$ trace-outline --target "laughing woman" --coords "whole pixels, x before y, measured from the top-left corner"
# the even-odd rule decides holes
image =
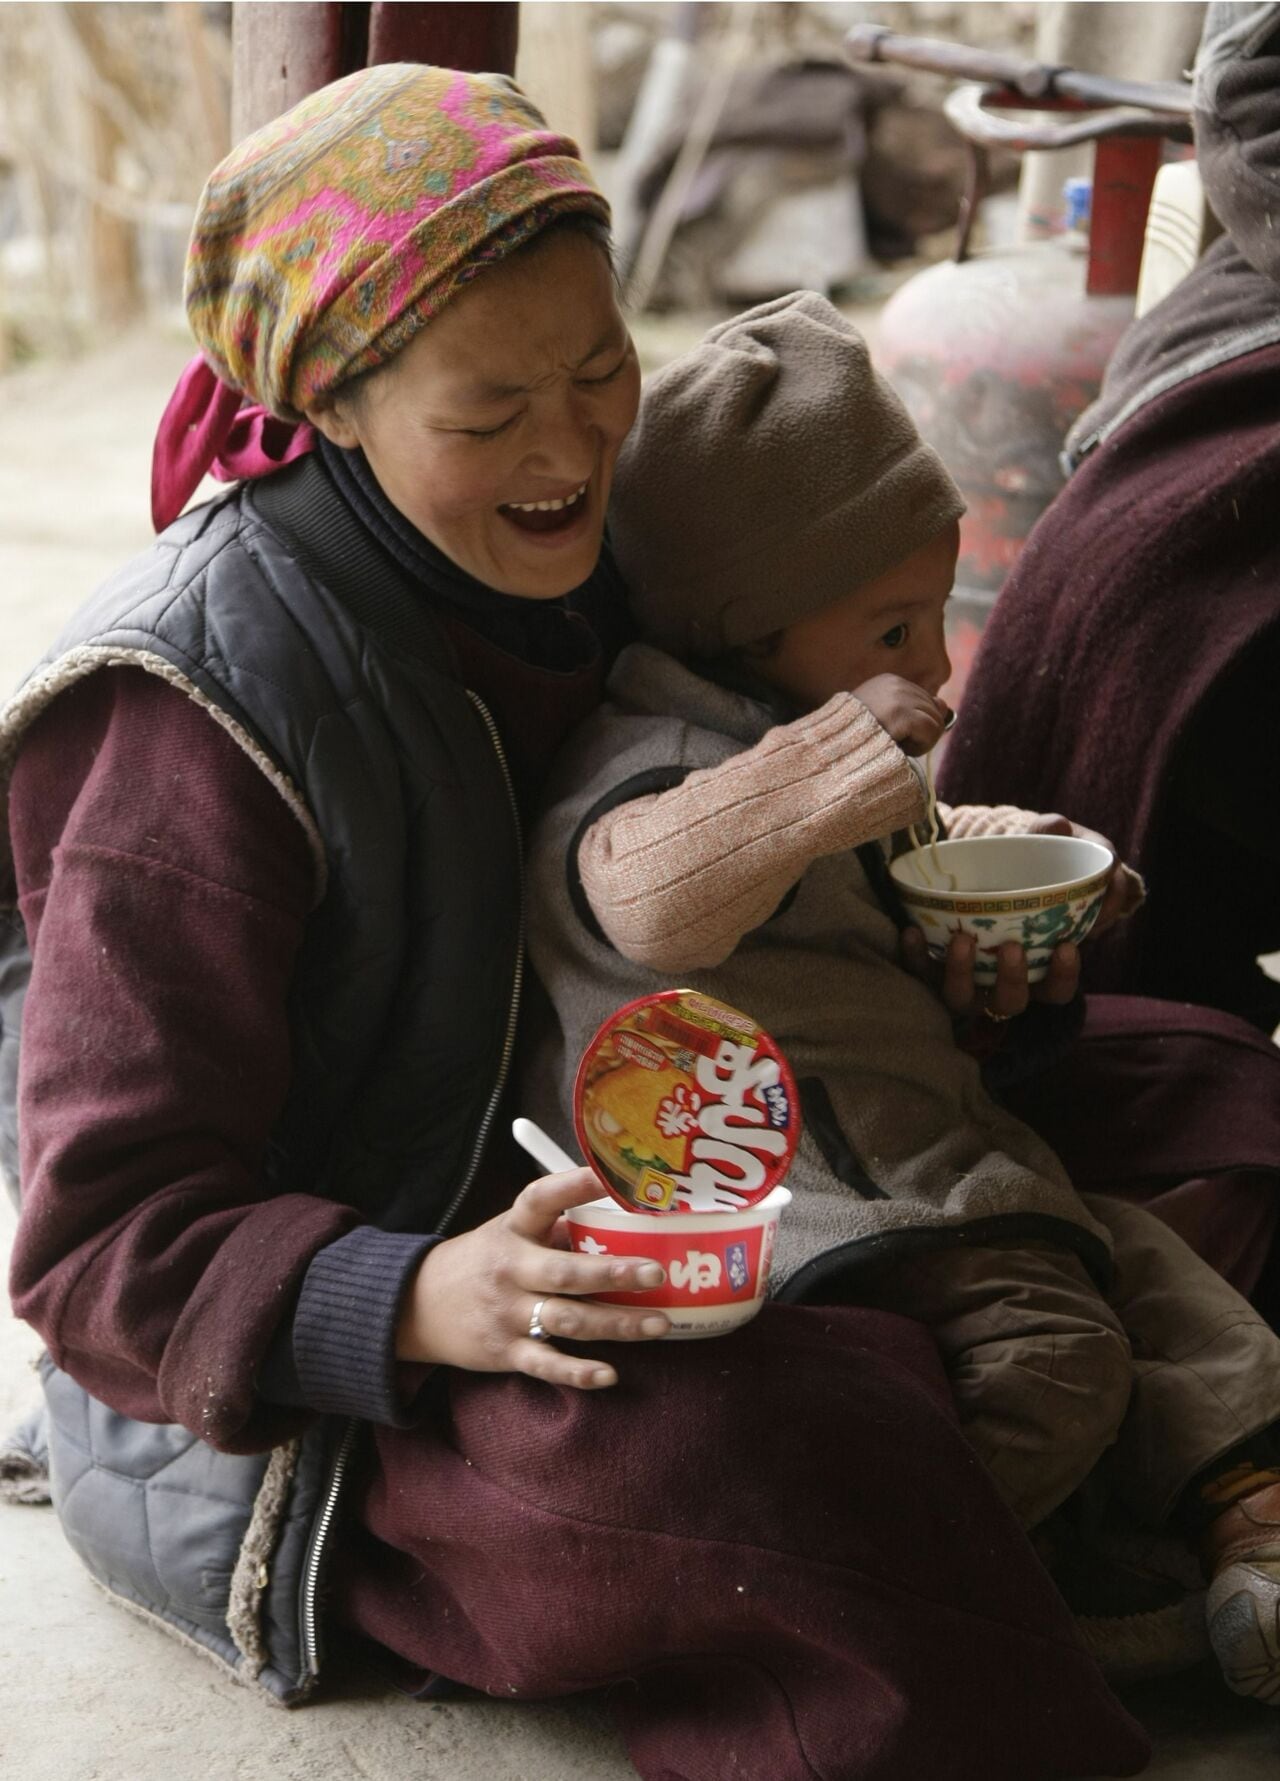
[[[770,1308],[733,1344],[658,1345],[665,1318],[592,1302],[593,1292],[649,1285],[656,1264],[568,1254],[557,1242],[558,1215],[593,1191],[583,1170],[520,1186],[496,1151],[521,1014],[521,826],[558,741],[597,698],[605,633],[622,608],[602,542],[614,460],[637,410],[638,364],[613,293],[605,205],[582,164],[506,79],[404,65],[371,69],[328,87],[243,144],[216,170],[199,207],[188,263],[187,309],[202,353],[167,409],[155,456],[156,543],[92,597],[0,717],[9,831],[0,852],[3,1139],[22,1205],[11,1282],[16,1309],[44,1336],[53,1497],[75,1550],[111,1591],[287,1702],[310,1691],[335,1628],[409,1669],[511,1698],[613,1684],[633,1759],[646,1777],[1029,1777],[1133,1770],[1143,1749],[955,1429],[935,1356],[920,1329],[888,1314]],[[235,487],[178,518],[209,467]]]

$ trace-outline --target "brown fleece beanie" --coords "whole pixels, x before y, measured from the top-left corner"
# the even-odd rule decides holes
[[[899,398],[872,368],[865,339],[822,295],[803,290],[768,302],[714,327],[696,347],[655,374],[644,387],[638,419],[618,459],[609,516],[611,539],[641,635],[678,656],[711,656],[751,643],[834,601],[901,562],[960,516],[965,504],[935,452],[923,443]]]

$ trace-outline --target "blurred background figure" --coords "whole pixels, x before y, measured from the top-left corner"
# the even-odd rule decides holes
[[[1149,880],[1150,900],[1124,936],[1101,940],[1085,966],[1089,985],[1227,1008],[1268,1033],[1280,1022],[1280,987],[1257,962],[1280,947],[1280,846],[1275,835],[1276,692],[1280,663],[1280,262],[1274,219],[1280,199],[1280,6],[1210,6],[1194,89],[1197,157],[1207,199],[1225,230],[1192,272],[1127,332],[1110,364],[1102,397],[1073,427],[1067,443],[1072,478],[1031,539],[1005,588],[983,642],[942,777],[950,798],[1004,798],[1040,809],[1065,805],[1107,833]]]

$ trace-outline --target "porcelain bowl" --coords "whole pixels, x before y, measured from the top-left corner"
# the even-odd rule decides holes
[[[1064,942],[1080,943],[1095,924],[1114,857],[1107,847],[1091,840],[1049,835],[1002,835],[940,841],[934,850],[927,845],[896,857],[889,870],[907,914],[923,932],[932,957],[941,959],[954,932],[970,933],[976,940],[975,980],[985,987],[995,983],[997,949],[1007,941],[1020,941],[1026,952],[1030,983],[1044,978],[1054,946]]]

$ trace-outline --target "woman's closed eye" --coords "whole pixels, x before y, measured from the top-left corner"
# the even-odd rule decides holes
[[[623,356],[614,367],[604,374],[596,376],[579,376],[575,380],[578,384],[593,387],[597,387],[609,384],[621,373],[628,361],[629,353],[624,352]]]
[[[463,428],[457,429],[463,436],[479,440],[486,440],[495,438],[510,429],[515,423],[519,416],[514,414],[495,426],[487,429],[471,428]]]
[[[906,644],[909,634],[909,626],[904,622],[896,625],[882,635],[879,641],[885,647],[892,650],[901,649]]]

